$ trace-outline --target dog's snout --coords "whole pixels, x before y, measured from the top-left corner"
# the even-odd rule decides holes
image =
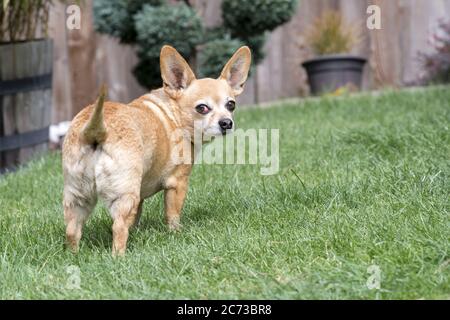
[[[228,118],[224,118],[224,119],[219,120],[219,126],[220,126],[222,130],[227,130],[232,129],[233,125],[233,121],[232,120]]]

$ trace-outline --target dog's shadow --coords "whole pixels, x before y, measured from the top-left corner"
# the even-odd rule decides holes
[[[88,221],[83,230],[83,235],[81,241],[81,245],[93,250],[97,250],[100,248],[110,250],[112,245],[112,227],[113,221],[104,206],[96,209],[92,217]],[[170,232],[165,222],[163,210],[159,208],[144,206],[141,218],[138,225],[134,226],[130,229],[130,245],[132,246],[133,238],[141,236],[141,233],[155,232],[161,234]],[[208,221],[216,219],[214,213],[200,206],[192,206],[188,210],[184,210],[183,222],[183,232],[188,232],[189,225],[194,224],[203,224]]]

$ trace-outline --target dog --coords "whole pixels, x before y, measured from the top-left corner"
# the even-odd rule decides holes
[[[160,65],[163,87],[144,95],[128,104],[104,102],[106,93],[104,87],[95,104],[86,107],[75,116],[64,140],[62,152],[62,160],[64,181],[63,202],[67,246],[74,252],[78,251],[83,226],[96,204],[99,197],[103,200],[113,219],[112,231],[113,235],[112,255],[121,255],[125,254],[130,227],[139,223],[144,199],[164,190],[165,219],[170,230],[180,230],[180,218],[195,155],[193,140],[197,130],[201,131],[202,141],[207,142],[210,138],[225,134],[233,130],[233,112],[235,108],[235,97],[242,93],[251,63],[251,51],[246,45],[238,49],[224,67],[218,79],[209,78],[197,79],[185,59],[171,46],[163,46],[160,55]],[[172,154],[176,145],[171,137],[176,130],[184,132],[180,137],[191,149],[191,160],[180,163],[173,160]],[[200,129],[196,129],[193,123],[201,123]]]

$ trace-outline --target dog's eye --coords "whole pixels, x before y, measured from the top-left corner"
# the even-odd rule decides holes
[[[204,104],[200,104],[195,107],[195,108],[197,112],[201,114],[205,114],[209,113],[211,109],[206,105]]]
[[[235,107],[235,102],[230,100],[230,102],[229,100],[226,104],[226,108],[230,111],[234,111]]]

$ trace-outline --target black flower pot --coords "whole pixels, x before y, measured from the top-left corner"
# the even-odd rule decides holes
[[[353,88],[361,89],[362,76],[363,68],[367,60],[361,57],[346,55],[325,55],[303,62],[302,65],[306,70],[311,91],[312,94],[316,95],[334,91],[342,87],[349,86]]]

